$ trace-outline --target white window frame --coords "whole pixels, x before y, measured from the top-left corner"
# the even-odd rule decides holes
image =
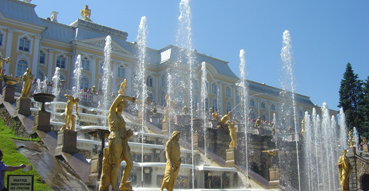
[[[65,54],[60,54],[58,55],[57,56],[55,62],[55,67],[58,67],[62,69],[66,69],[67,61],[67,56],[63,55]],[[58,65],[58,60],[60,57],[64,58],[64,67],[62,67],[61,62],[59,66]]]
[[[125,67],[123,65],[119,65],[117,71],[117,77],[121,78],[125,78]]]
[[[212,83],[211,90],[212,95],[213,94],[217,94],[218,87],[216,83],[214,83],[216,82]]]
[[[40,50],[39,57],[39,64],[43,64],[44,66],[46,64],[47,56],[46,52],[42,50]],[[41,63],[41,57],[42,53],[44,56],[44,61],[45,62]]]
[[[84,57],[82,60],[82,64],[81,62],[83,70],[90,71],[90,59],[88,57]]]
[[[25,52],[30,53],[32,52],[32,48],[33,40],[32,38],[25,34],[26,35],[22,35],[18,37],[17,50],[19,52]],[[24,38],[27,42],[28,40],[29,45],[28,50],[24,50],[24,45],[24,43],[22,47],[23,49],[23,50],[20,49],[21,41],[22,40],[24,40]]]
[[[22,59],[17,62],[16,76],[21,77],[26,71],[26,70],[29,66],[29,63],[24,59]],[[25,68],[25,69],[22,67],[20,62],[24,62],[26,67]],[[20,73],[18,72],[20,69]]]

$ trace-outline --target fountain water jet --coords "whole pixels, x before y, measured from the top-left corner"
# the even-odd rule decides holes
[[[74,76],[73,78],[75,79],[75,83],[76,91],[74,93],[73,97],[77,97],[80,98],[80,91],[81,87],[80,86],[80,82],[82,71],[82,62],[81,55],[78,55],[75,63],[75,68],[73,72]]]
[[[206,90],[207,78],[206,63],[202,61],[202,65],[201,69],[202,73],[201,78],[201,94],[202,112],[203,123],[204,139],[204,146],[205,148],[207,140],[208,139],[206,139],[207,123],[207,110],[206,103],[205,99],[206,100],[208,96],[207,88]],[[207,160],[207,150],[204,148],[204,150],[205,160]]]
[[[56,67],[54,75],[52,78],[53,83],[54,85],[52,90],[52,94],[56,96],[55,97],[54,101],[58,101],[60,90],[59,83],[60,85],[60,68],[58,67]],[[52,120],[55,120],[56,106],[57,105],[53,104],[53,110],[54,112],[52,114]]]

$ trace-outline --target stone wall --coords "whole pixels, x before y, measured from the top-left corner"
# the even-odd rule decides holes
[[[25,138],[30,138],[34,136],[32,134],[31,136],[28,132],[26,128],[19,119],[20,118],[16,117],[13,118],[6,109],[4,105],[5,104],[0,104],[0,118],[4,121],[6,125],[14,131],[17,136]]]

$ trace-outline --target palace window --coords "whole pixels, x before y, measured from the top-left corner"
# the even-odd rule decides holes
[[[265,110],[266,106],[264,102],[263,101],[261,104],[261,108],[264,108]]]
[[[20,38],[19,46],[19,50],[26,51],[28,52],[29,51],[30,41],[31,40],[29,40],[25,37],[21,39]]]
[[[271,105],[271,110],[275,111],[276,109],[274,104]]]
[[[255,106],[255,104],[254,100],[250,100],[250,106]]]
[[[83,77],[80,82],[80,88],[82,89],[86,88],[87,90],[89,87],[89,80],[85,77]],[[79,91],[81,90],[76,90]]]
[[[103,63],[102,61],[99,65],[99,73],[102,74],[104,73],[103,64]]]
[[[264,115],[262,115],[261,118],[262,121],[266,121],[266,116]]]
[[[228,115],[228,111],[229,113],[232,109],[231,103],[229,101],[226,105],[226,112]]]
[[[213,94],[217,94],[217,85],[214,83],[213,82],[211,89],[212,87],[211,91]]]
[[[85,57],[86,58],[82,59],[82,66],[83,70],[88,70],[89,72],[90,68],[90,61]]]
[[[123,66],[121,64],[118,68],[118,75],[117,76],[121,78],[125,78],[125,70]]]
[[[165,76],[163,75],[161,78],[161,85],[164,86],[166,85],[166,80],[167,80]]]
[[[148,101],[152,102],[153,100],[154,102],[153,94],[152,93],[148,93]]]
[[[227,87],[225,89],[225,93],[227,97],[231,97],[231,88]]]
[[[40,51],[39,62],[41,64],[45,64],[45,58],[46,54],[42,51]]]
[[[216,111],[218,109],[217,106],[217,101],[218,100],[214,99],[212,101],[212,107],[213,111]]]
[[[56,66],[57,67],[65,69],[66,58],[62,55],[61,55],[57,57],[57,61]]]
[[[209,101],[207,97],[205,100],[205,110],[208,111],[209,107]]]
[[[153,87],[153,78],[150,76],[148,76],[146,82],[147,86],[149,87]]]
[[[16,75],[19,77],[20,77],[25,73],[27,68],[28,68],[28,65],[26,61],[22,60],[20,60],[17,65],[17,71]]]
[[[37,76],[37,80],[38,79],[42,80],[40,81],[44,80],[44,73],[41,71],[39,71]]]
[[[0,34],[0,46],[4,45],[3,44],[3,34]]]

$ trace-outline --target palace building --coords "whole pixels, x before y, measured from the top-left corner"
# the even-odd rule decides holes
[[[119,30],[93,22],[89,19],[89,12],[86,6],[82,19],[77,19],[70,25],[57,22],[57,12],[52,11],[49,18],[40,18],[35,11],[35,5],[29,1],[9,0],[0,0],[0,51],[5,58],[10,57],[10,64],[4,64],[4,73],[8,75],[21,76],[27,68],[31,68],[32,73],[39,79],[51,79],[57,67],[60,67],[60,78],[65,81],[65,89],[71,89],[75,84],[73,73],[77,56],[81,54],[83,71],[79,87],[88,89],[94,86],[101,90],[102,83],[105,39],[108,34],[112,37],[112,44],[111,67],[113,74],[111,92],[117,92],[123,79],[127,79],[127,94],[133,94],[134,88],[133,82],[135,77],[134,73],[138,67],[138,55],[137,44],[126,41],[128,33],[124,31]],[[181,48],[173,45],[169,45],[160,49],[147,48],[146,52],[149,59],[146,65],[146,80],[149,99],[157,104],[164,105],[168,87],[168,73],[172,75],[175,98],[182,98],[183,102],[178,102],[179,107],[189,104],[188,74],[188,68],[185,63],[176,64]],[[201,63],[206,62],[207,78],[208,84],[205,88],[209,95],[206,100],[207,108],[213,108],[224,114],[233,109],[240,102],[237,85],[240,80],[228,66],[228,62],[211,56],[195,52],[194,81],[193,105],[196,110],[201,98]],[[274,113],[277,117],[281,104],[280,89],[248,80],[250,118],[254,119],[258,117],[265,121],[271,121]],[[305,111],[311,111],[314,105],[308,96],[296,94],[298,121],[302,120]]]

